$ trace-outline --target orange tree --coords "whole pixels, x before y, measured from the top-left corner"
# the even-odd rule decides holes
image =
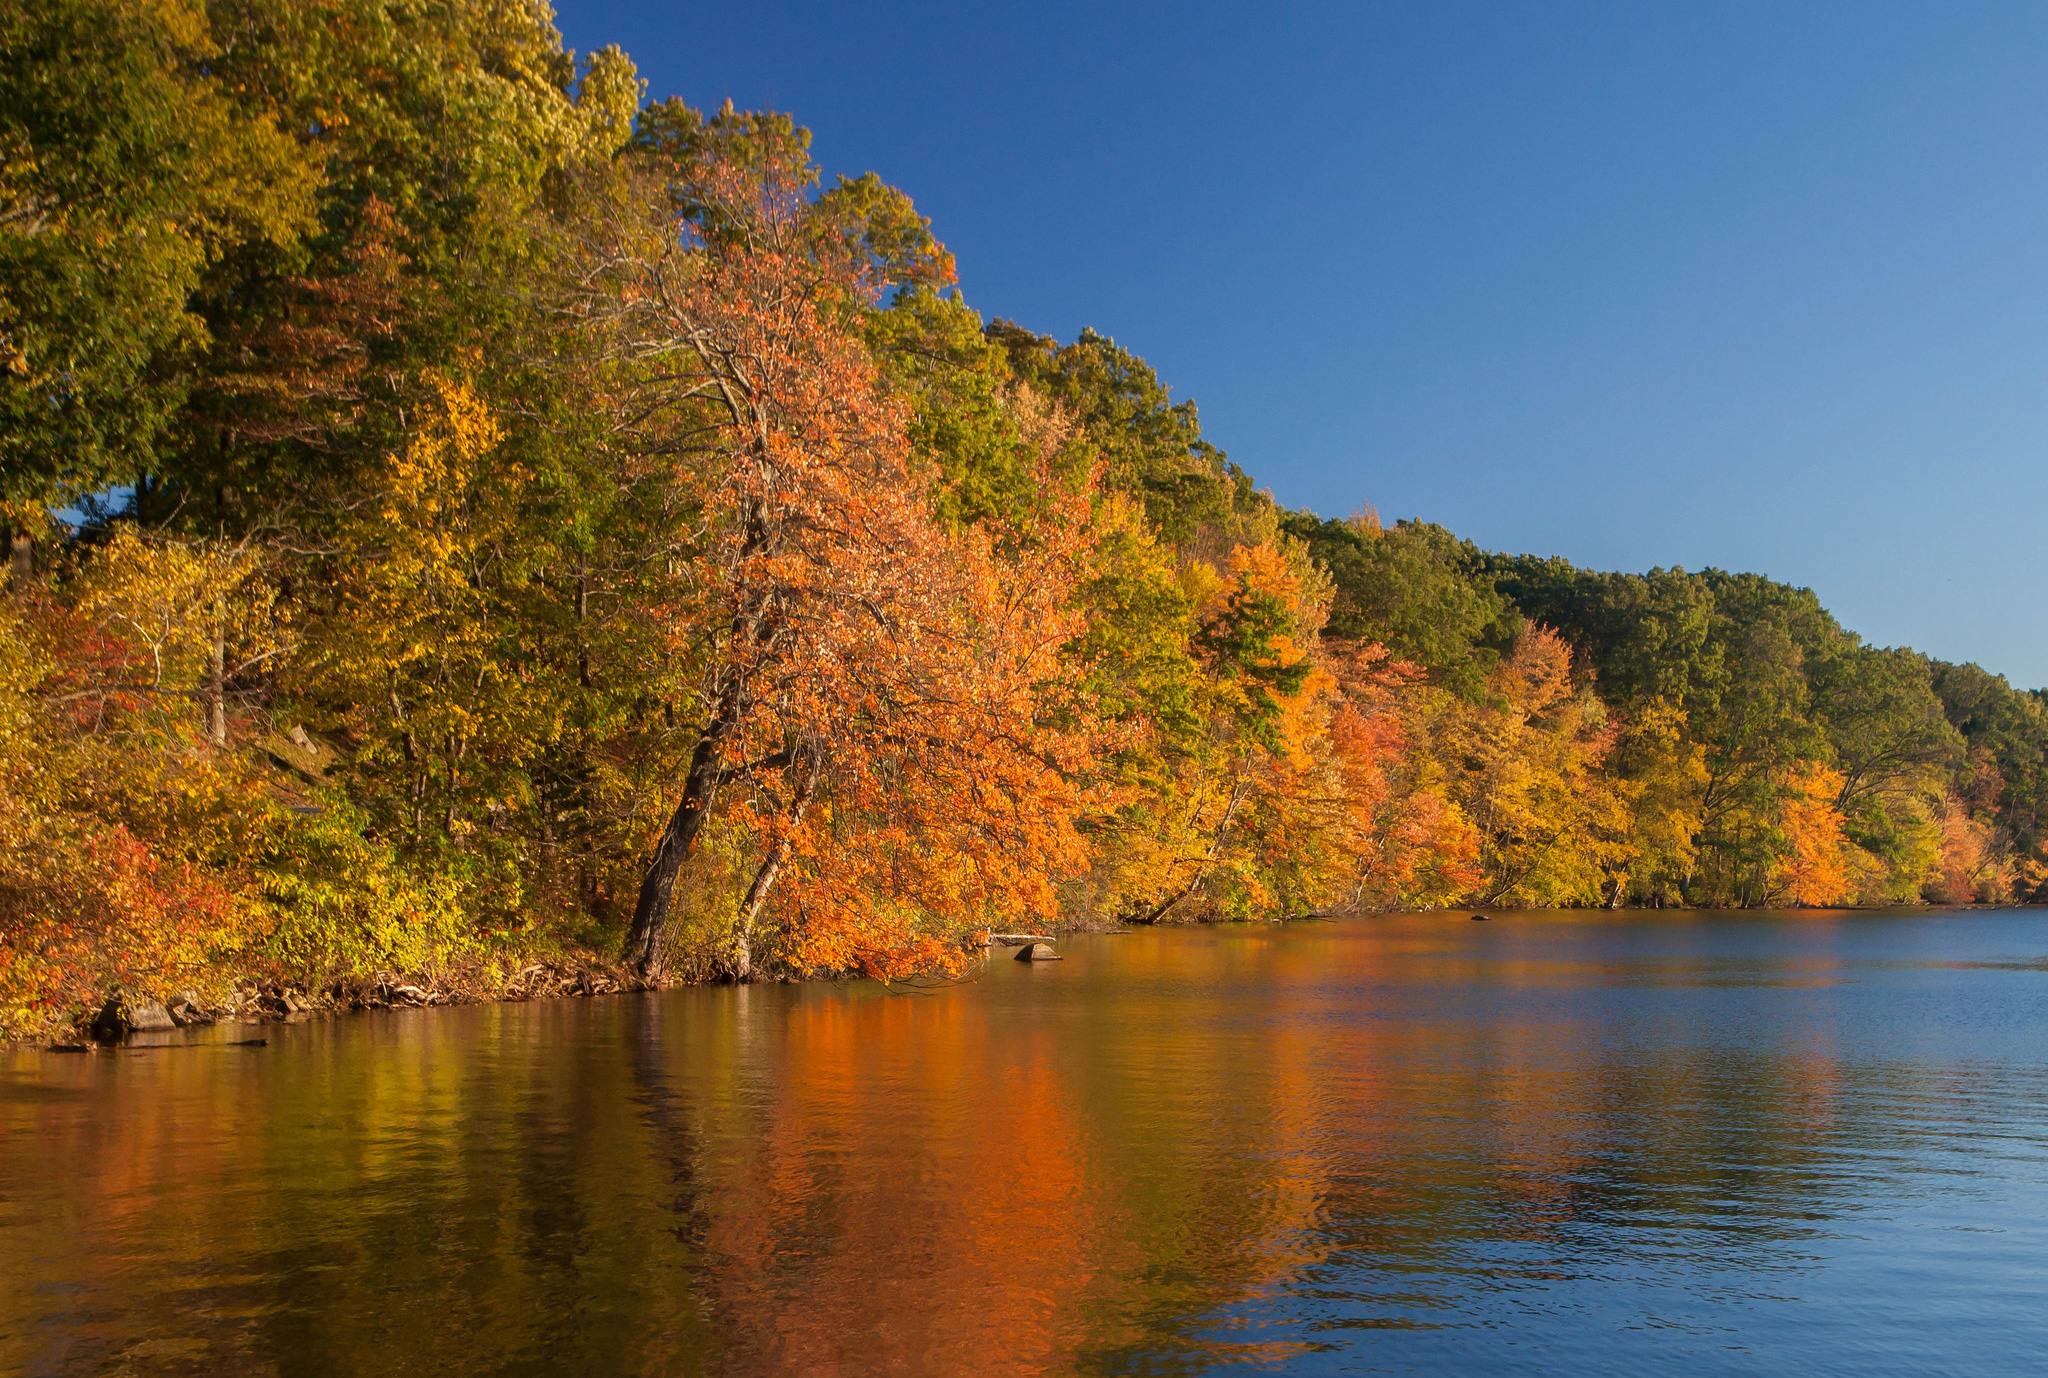
[[[653,847],[625,945],[628,961],[645,974],[662,965],[679,876],[710,828],[725,876],[711,968],[730,980],[752,977],[764,919],[776,919],[772,949],[783,966],[893,973],[956,963],[963,931],[1008,917],[1052,917],[1054,878],[1085,863],[1075,825],[1093,730],[1079,704],[1061,705],[1077,674],[1059,655],[1078,629],[1070,595],[1087,553],[1086,491],[1063,492],[1025,536],[945,523],[934,512],[935,471],[912,452],[909,407],[888,392],[862,339],[860,314],[890,279],[949,277],[951,260],[907,229],[906,204],[863,181],[811,201],[801,139],[773,121],[724,116],[655,148],[660,193],[644,180],[613,184],[613,200],[593,218],[578,311],[607,342],[622,432],[685,498],[674,507],[694,520],[695,593],[649,613],[667,628],[676,655],[700,666],[692,744],[677,800]]]

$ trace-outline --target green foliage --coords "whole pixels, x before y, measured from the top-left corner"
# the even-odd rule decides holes
[[[2048,693],[2015,690],[2003,679],[1974,664],[1952,664],[1930,662],[1932,684],[1949,722],[1961,736],[1971,757],[1970,774],[1974,777],[1987,765],[1997,778],[1991,804],[2007,845],[2022,853],[2034,850],[2042,840],[2044,820],[2048,820]]]
[[[1072,415],[1087,438],[1108,489],[1133,495],[1142,502],[1148,523],[1165,541],[1185,542],[1206,526],[1223,526],[1234,512],[1255,502],[1248,483],[1220,450],[1202,439],[1195,404],[1173,401],[1148,364],[1113,341],[1085,328],[1074,344],[1063,346],[1002,319],[987,326],[988,338],[1004,350],[1016,377]]]
[[[1028,521],[1047,497],[1038,490],[1037,463],[1048,428],[1039,408],[1022,398],[1005,354],[984,336],[982,319],[956,294],[942,296],[927,287],[913,285],[868,319],[867,337],[892,382],[916,407],[910,435],[920,451],[936,464],[942,480],[940,513],[953,522],[1002,525]],[[1078,480],[1076,458],[1069,452],[1058,465],[1069,482]]]
[[[198,5],[184,0],[28,0],[0,12],[0,447],[1,501],[19,504],[75,499],[148,468],[190,385],[189,371],[208,334],[191,298],[209,269],[244,243],[285,250],[311,225],[313,170],[266,110],[247,108],[220,69],[221,52]]]
[[[404,434],[407,410],[429,391],[423,377],[481,351],[503,367],[535,351],[536,299],[560,245],[547,229],[549,210],[567,201],[574,170],[607,164],[629,139],[642,84],[622,52],[602,49],[579,65],[564,49],[544,7],[519,0],[457,0],[433,6],[392,5],[382,0],[220,0],[208,10],[221,52],[210,68],[294,135],[304,159],[318,171],[315,229],[287,248],[247,244],[222,257],[193,292],[191,309],[205,320],[210,347],[195,365],[191,404],[153,466],[168,491],[153,507],[205,530],[291,523],[316,529]]]
[[[1713,593],[1706,579],[1678,570],[1655,569],[1644,575],[1601,573],[1579,569],[1561,558],[1488,556],[1482,565],[1489,583],[1523,615],[1560,632],[1571,646],[1582,672],[1592,675],[1610,701],[1632,703],[1658,699],[1677,705],[1697,705],[1721,679],[1721,649],[1710,644],[1714,607]]]
[[[460,957],[487,954],[496,944],[465,903],[460,875],[411,863],[393,847],[369,840],[374,821],[338,792],[326,792],[312,814],[295,820],[255,879],[262,903],[273,917],[268,932],[249,955],[251,961],[306,984],[319,984],[338,976],[368,976],[380,971],[415,972],[432,970]]]
[[[1346,640],[1378,642],[1395,658],[1424,668],[1433,682],[1470,700],[1482,697],[1502,646],[1511,642],[1516,630],[1510,604],[1479,573],[1482,558],[1476,547],[1434,524],[1405,521],[1386,531],[1374,519],[1326,520],[1305,512],[1286,515],[1282,528],[1307,544],[1312,556],[1329,569],[1336,588],[1327,633]]]

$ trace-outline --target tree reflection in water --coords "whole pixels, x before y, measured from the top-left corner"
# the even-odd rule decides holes
[[[1960,1332],[1989,1363],[2048,1345],[2027,1281],[2039,1274],[2048,1021],[2038,994],[2048,926],[2035,914],[1804,922],[1663,915],[1654,919],[1512,917],[1480,928],[1422,915],[1287,930],[1205,929],[1070,941],[1057,967],[994,962],[974,985],[906,995],[870,985],[748,988],[358,1017],[278,1029],[267,1049],[227,1048],[223,1030],[188,1046],[65,1059],[23,1052],[0,1063],[0,1370],[33,1372],[550,1373],[1189,1373],[1236,1361],[1286,1368],[1748,1369],[1769,1364],[1953,1365]]]

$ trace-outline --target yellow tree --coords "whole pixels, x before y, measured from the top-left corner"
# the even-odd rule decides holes
[[[1624,849],[1626,803],[1600,769],[1618,734],[1590,690],[1572,686],[1570,650],[1554,632],[1531,624],[1491,676],[1492,704],[1443,703],[1438,710],[1433,746],[1445,762],[1451,794],[1478,832],[1485,881],[1478,897],[1488,903],[1510,900],[1539,904],[1585,903],[1599,899],[1605,875]]]
[[[1138,923],[1158,922],[1200,897],[1209,908],[1252,914],[1272,911],[1277,875],[1319,836],[1312,805],[1329,790],[1319,774],[1333,680],[1312,654],[1324,607],[1308,572],[1272,541],[1236,545],[1226,559],[1227,577],[1201,561],[1188,561],[1182,579],[1197,612],[1189,647],[1197,671],[1188,708],[1199,725],[1186,742],[1170,748],[1153,783],[1159,797],[1147,810],[1150,836],[1137,837],[1152,878],[1125,916]]]
[[[1654,698],[1632,710],[1624,720],[1610,762],[1617,791],[1628,805],[1627,832],[1611,865],[1608,902],[1617,906],[1625,899],[1660,901],[1692,872],[1698,852],[1698,838],[1703,822],[1703,800],[1709,777],[1705,748],[1688,737],[1686,712],[1661,698]]]
[[[530,472],[498,451],[505,430],[473,388],[457,376],[433,374],[404,447],[388,457],[363,501],[342,528],[347,558],[334,562],[327,614],[314,620],[291,682],[305,700],[342,705],[334,726],[357,744],[349,768],[362,778],[387,784],[373,793],[403,812],[384,824],[401,826],[415,847],[447,846],[460,851],[497,811],[521,801],[515,768],[558,730],[563,694],[535,680],[547,667],[524,643],[531,630],[520,626],[524,590],[533,580],[534,541],[526,519]]]
[[[1840,771],[1812,764],[1792,776],[1789,795],[1780,806],[1779,826],[1786,843],[1775,877],[1785,895],[1795,904],[1808,907],[1827,907],[1847,901],[1857,890],[1850,856],[1854,849],[1844,836],[1842,815],[1835,805],[1844,781]]]

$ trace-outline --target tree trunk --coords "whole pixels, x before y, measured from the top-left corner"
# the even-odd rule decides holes
[[[756,919],[779,872],[787,857],[789,849],[786,840],[778,839],[770,849],[741,904],[730,947],[726,979],[735,985],[750,982],[753,974],[752,939]]]
[[[729,667],[712,716],[693,751],[682,797],[663,834],[641,886],[623,955],[624,962],[643,980],[652,977],[658,964],[676,877],[689,854],[714,802],[727,742],[739,724],[748,675],[744,668]],[[761,597],[733,617],[731,629],[735,641],[748,640],[767,653],[776,637],[771,597]],[[739,554],[739,563],[770,550],[775,542],[757,506],[746,514],[747,538]]]
[[[29,531],[16,531],[11,534],[8,555],[8,581],[18,592],[25,592],[34,576],[34,537]]]
[[[1171,910],[1194,893],[1209,873],[1211,867],[1206,862],[1195,870],[1191,878],[1183,887],[1145,913],[1131,917],[1129,923],[1144,925],[1156,924]]]
[[[581,688],[587,690],[592,687],[591,669],[589,656],[587,619],[588,611],[588,583],[587,556],[579,555],[575,605],[577,623],[578,653],[578,681]]]
[[[225,747],[227,739],[225,712],[225,607],[217,601],[215,611],[215,627],[210,649],[209,679],[207,693],[209,741],[216,747]]]
[[[740,906],[729,957],[728,979],[736,984],[749,982],[752,977],[752,938],[756,920],[791,851],[787,836],[777,838],[764,859]],[[814,755],[810,760],[805,781],[788,808],[789,821],[792,826],[800,821],[816,789],[820,771],[820,760]]]
[[[739,719],[739,687],[736,682],[720,696],[716,709],[694,749],[682,797],[667,825],[641,885],[623,956],[627,965],[644,980],[654,974],[666,928],[675,880],[691,850],[714,801],[725,745]]]

